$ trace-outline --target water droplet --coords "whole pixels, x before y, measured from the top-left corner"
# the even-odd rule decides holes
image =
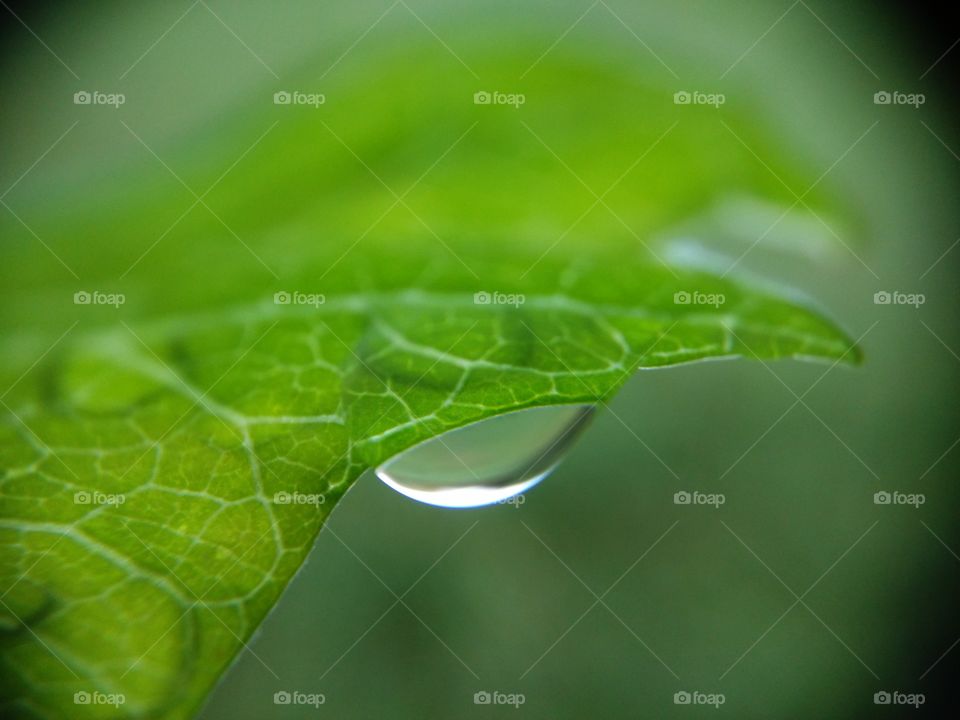
[[[466,508],[492,504],[528,490],[548,475],[557,465],[565,452],[582,433],[593,413],[593,405],[564,405],[528,409],[509,413],[453,430],[419,444],[388,460],[376,469],[377,476],[391,488],[415,500],[436,506]]]

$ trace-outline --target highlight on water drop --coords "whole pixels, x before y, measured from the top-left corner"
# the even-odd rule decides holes
[[[566,452],[584,431],[594,413],[593,405],[562,405],[527,409],[504,414],[453,430],[419,444],[386,461],[376,469],[376,474],[384,483],[398,492],[417,501],[441,507],[464,508],[490,505],[524,492],[543,480],[558,464]]]

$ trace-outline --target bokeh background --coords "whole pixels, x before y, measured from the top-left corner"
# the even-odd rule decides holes
[[[808,239],[824,252],[785,253],[764,243],[744,257],[741,269],[804,290],[862,342],[867,362],[857,370],[791,361],[707,363],[640,373],[617,395],[554,474],[515,505],[453,511],[418,505],[366,474],[342,499],[303,569],[203,708],[200,717],[481,718],[683,717],[714,710],[674,704],[676,691],[724,694],[717,716],[860,718],[905,712],[874,705],[875,692],[924,693],[926,711],[955,704],[960,576],[957,473],[960,463],[957,384],[960,361],[956,273],[960,258],[957,198],[960,142],[955,113],[956,26],[924,6],[747,0],[740,2],[622,3],[564,2],[410,3],[429,30],[398,4],[364,35],[391,3],[210,3],[231,25],[228,33],[211,20],[184,19],[144,58],[138,83],[171,90],[178,100],[152,109],[153,125],[172,137],[270,81],[252,52],[277,68],[298,67],[321,52],[328,63],[388,47],[444,42],[452,48],[487,46],[535,58],[555,41],[602,48],[611,59],[653,74],[659,64],[644,42],[689,84],[749,97],[771,132],[851,199],[861,231],[839,246],[830,235]],[[97,69],[137,56],[191,5],[188,1],[131,8],[123,3],[10,5],[52,47]],[[3,9],[4,177],[13,180],[57,125],[55,112],[8,100],[63,73],[37,39]],[[922,108],[876,106],[872,94],[885,89],[926,95]],[[275,706],[275,691],[323,692],[322,708]],[[723,493],[720,509],[674,505],[675,491]],[[475,706],[478,690],[524,694],[521,708]],[[874,293],[886,290],[924,294],[922,307],[875,305]],[[879,490],[924,494],[922,507],[876,505]],[[176,56],[199,48],[207,63],[188,74],[170,72]],[[695,238],[723,256],[738,257],[744,238]],[[67,163],[51,185],[75,178]],[[518,24],[524,33],[497,33]]]

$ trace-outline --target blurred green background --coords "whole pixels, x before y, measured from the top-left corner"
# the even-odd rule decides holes
[[[803,290],[862,342],[867,364],[856,370],[790,361],[767,367],[753,361],[707,363],[637,374],[552,476],[525,496],[523,505],[452,511],[417,505],[365,474],[337,506],[307,563],[211,697],[200,717],[483,718],[683,717],[714,710],[676,705],[676,691],[724,694],[718,717],[875,717],[874,692],[926,693],[927,708],[953,702],[943,685],[956,671],[949,651],[960,633],[955,610],[958,586],[957,383],[960,347],[957,313],[957,135],[945,64],[927,71],[943,50],[903,38],[896,17],[879,15],[870,3],[700,2],[656,4],[567,2],[401,3],[208,3],[228,25],[190,2],[130,9],[121,2],[38,17],[43,40],[69,58],[85,58],[85,75],[114,77],[172,26],[120,85],[129,93],[151,88],[134,111],[138,132],[172,141],[267,88],[288,68],[331,68],[328,82],[349,84],[352,64],[390,70],[376,58],[403,57],[426,47],[452,76],[466,72],[476,50],[534,61],[543,52],[582,52],[670,87],[721,91],[760,116],[781,149],[852,200],[859,234],[844,235],[845,248],[822,226],[808,226],[798,245],[786,227],[746,254],[737,268]],[[57,104],[42,97],[5,109],[4,178],[10,183],[64,127]],[[8,32],[3,87],[28,97],[32,87],[77,85],[29,34]],[[683,224],[662,234],[666,253],[695,242],[728,259],[740,256],[774,219],[760,213],[704,238]],[[104,161],[91,179],[82,171],[117,135],[105,125],[91,130],[70,160],[48,168],[53,195],[79,182],[107,182],[116,166]],[[874,105],[878,89],[926,94],[922,108]],[[323,707],[277,707],[275,691],[324,693]],[[721,509],[675,505],[674,492],[724,493]],[[522,708],[475,706],[477,691],[524,694]],[[875,305],[877,291],[924,293],[922,307]],[[922,507],[876,505],[878,490],[925,494]],[[222,161],[207,168],[201,190],[222,172]],[[401,123],[404,118],[368,117],[356,122]],[[373,220],[358,206],[357,228]],[[188,53],[204,64],[178,62]]]

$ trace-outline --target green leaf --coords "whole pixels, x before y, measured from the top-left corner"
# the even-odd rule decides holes
[[[477,84],[435,44],[407,43],[401,56],[384,49],[330,79],[327,104],[316,109],[272,105],[273,88],[259,87],[218,124],[170,141],[151,136],[149,118],[133,114],[83,123],[64,162],[84,157],[86,140],[107,132],[119,147],[103,158],[107,176],[77,190],[69,172],[47,181],[48,192],[10,195],[30,226],[8,213],[0,222],[7,243],[0,381],[3,397],[0,529],[3,704],[13,714],[48,717],[117,716],[111,706],[75,705],[75,692],[121,694],[123,716],[189,717],[258,625],[303,561],[330,510],[361,473],[419,441],[491,416],[527,407],[606,401],[635,370],[722,357],[860,359],[852,340],[816,310],[724,277],[664,265],[658,237],[735,193],[787,208],[794,200],[755,158],[779,155],[745,112],[674,106],[670,87],[639,83],[636,76],[566,46],[542,61],[515,89],[528,97],[521,109],[473,105]],[[515,76],[519,58],[499,55],[483,62],[489,77]],[[122,306],[73,303],[76,292],[123,293]],[[779,167],[790,186],[807,187],[813,178],[781,155]],[[316,496],[315,504],[279,504],[275,495],[295,492]],[[817,188],[805,202],[833,213],[833,197]],[[512,304],[476,303],[477,292],[513,297]],[[308,303],[277,304],[277,293],[303,293]],[[677,302],[676,293],[689,293],[714,304]]]
[[[581,268],[567,288],[528,295],[522,307],[474,305],[472,294],[425,288],[330,298],[316,309],[264,303],[160,326],[122,327],[66,340],[4,400],[10,414],[1,432],[4,451],[2,520],[4,659],[14,695],[49,716],[69,715],[76,690],[123,693],[129,714],[188,715],[258,624],[302,561],[328,512],[361,472],[412,444],[452,428],[518,408],[561,403],[593,403],[610,396],[634,369],[725,356],[850,358],[848,338],[810,311],[706,277],[683,274],[680,284],[728,294],[721,311],[672,304],[676,282],[668,272],[635,263],[622,263],[619,270]],[[322,505],[284,505],[273,502],[277,492],[323,495]],[[603,300],[616,293],[625,300],[616,306]]]

